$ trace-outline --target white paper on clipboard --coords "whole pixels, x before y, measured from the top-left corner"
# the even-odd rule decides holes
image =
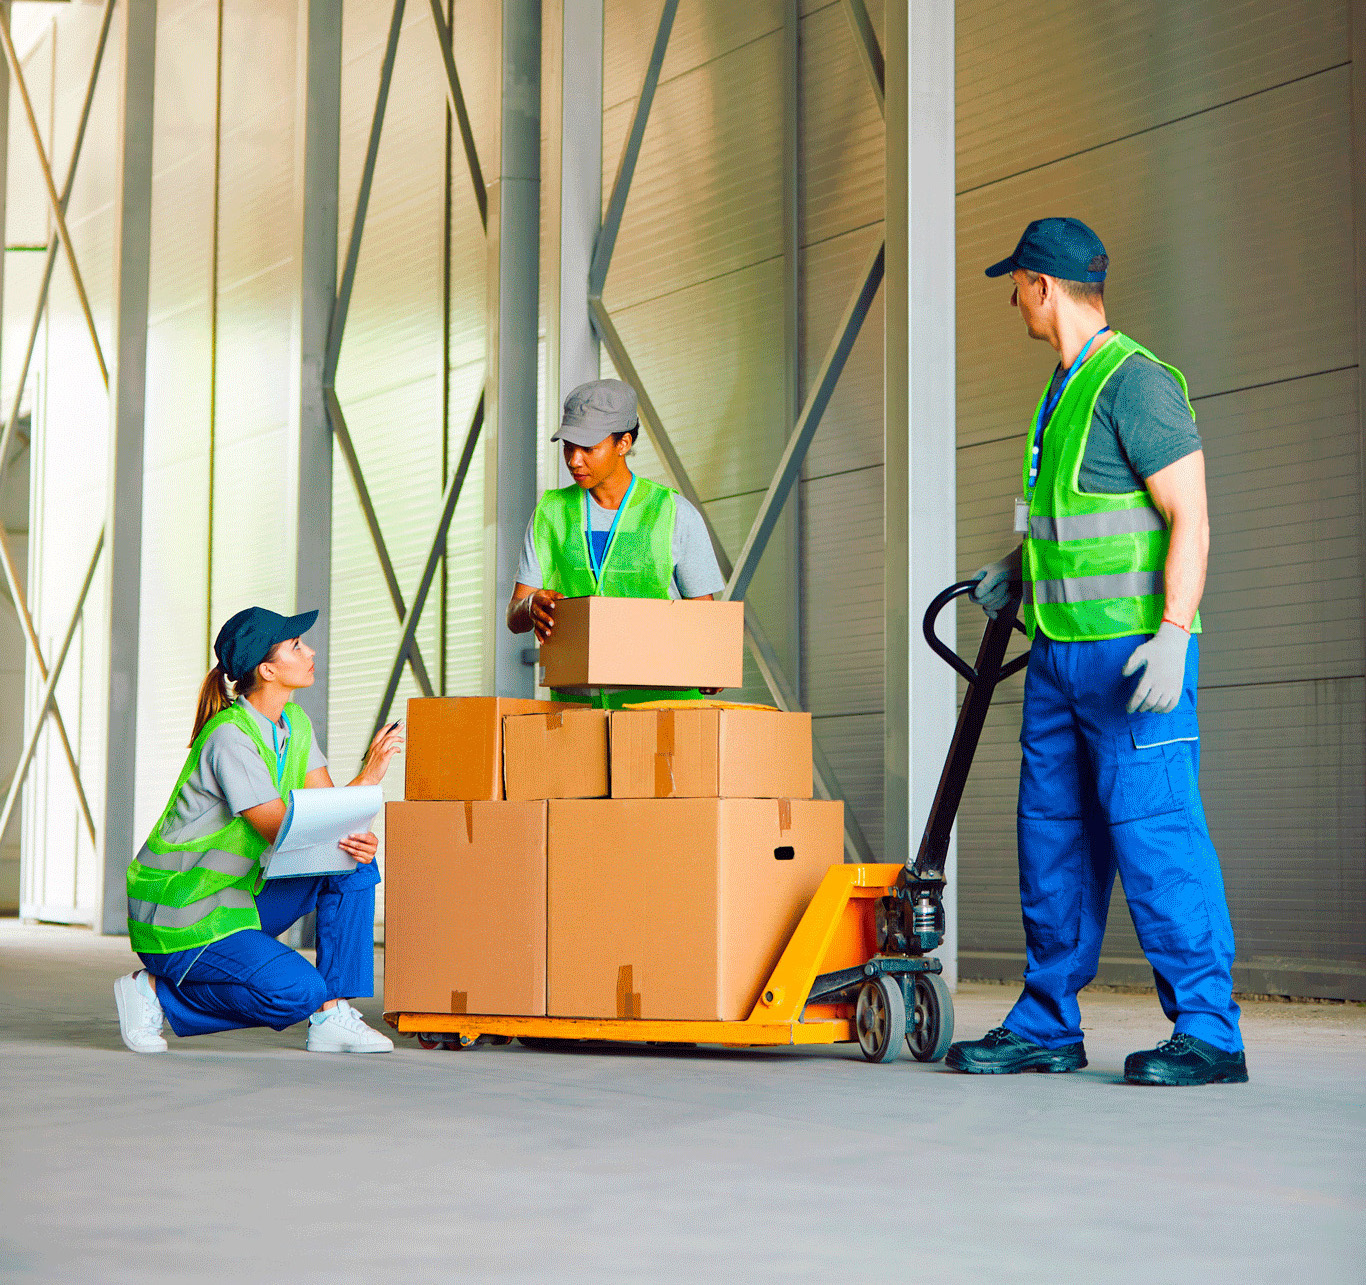
[[[262,857],[266,879],[349,872],[358,864],[337,846],[348,835],[367,831],[383,805],[382,789],[378,786],[347,786],[291,790],[285,817],[275,843]]]

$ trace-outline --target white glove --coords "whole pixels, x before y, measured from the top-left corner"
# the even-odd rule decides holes
[[[1002,559],[990,564],[978,571],[973,578],[977,583],[969,596],[993,619],[1007,606],[1013,585],[1020,583],[1022,547],[1018,547]]]
[[[1122,671],[1125,678],[1144,670],[1127,707],[1128,713],[1143,712],[1167,713],[1175,709],[1183,691],[1186,654],[1191,635],[1174,623],[1163,621],[1155,635],[1132,652]]]

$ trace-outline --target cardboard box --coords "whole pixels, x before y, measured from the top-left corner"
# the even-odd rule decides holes
[[[503,752],[505,795],[508,800],[563,798],[605,798],[609,793],[609,712],[604,710],[573,710],[519,715],[505,718]]]
[[[739,798],[811,798],[813,785],[811,714],[756,710],[679,709],[613,712],[611,726],[611,793],[614,798],[734,797]]]
[[[542,684],[556,689],[601,686],[688,688],[724,688],[743,686],[743,602],[594,597],[559,600],[555,608],[555,629],[549,641],[541,645]]]
[[[411,800],[499,800],[503,798],[503,721],[505,716],[541,712],[563,712],[581,707],[555,702],[503,698],[461,697],[457,698],[412,698],[408,703],[406,738],[405,798]]]
[[[549,803],[548,909],[548,1014],[558,1016],[692,1020],[740,1020],[748,1016],[826,870],[843,858],[843,804],[816,800],[704,799],[640,800],[555,800]]]
[[[384,1007],[387,1012],[546,1014],[546,804],[542,802],[403,802],[388,802],[385,815],[386,886]]]

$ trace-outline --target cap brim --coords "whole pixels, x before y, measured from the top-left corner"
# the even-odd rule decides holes
[[[590,450],[611,435],[611,430],[601,430],[582,425],[564,425],[552,436],[551,441],[566,441]]]
[[[1003,276],[1014,271],[1017,265],[1012,255],[992,265],[985,270],[985,276],[992,278]]]
[[[273,639],[272,646],[279,642],[302,636],[311,628],[318,618],[319,610],[313,609],[284,619],[276,632],[278,636]]]

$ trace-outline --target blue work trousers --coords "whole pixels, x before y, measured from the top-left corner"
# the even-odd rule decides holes
[[[262,926],[260,930],[244,929],[205,947],[166,954],[140,954],[143,963],[157,979],[156,996],[173,1031],[180,1037],[265,1025],[280,1031],[307,1018],[329,999],[366,997],[373,994],[374,889],[381,879],[376,864],[367,863],[344,875],[284,878],[267,882],[255,899]],[[316,967],[302,955],[275,939],[310,911],[316,910]]]
[[[1162,1008],[1178,1033],[1186,1033],[1232,1053],[1242,1048],[1231,978],[1234,939],[1217,855],[1212,843],[1198,789],[1199,733],[1197,717],[1198,639],[1189,642],[1182,700],[1170,714],[1125,712],[1139,677],[1123,678],[1123,665],[1143,637],[1064,643],[1048,640],[1040,630],[1032,645],[1024,695],[1018,825],[1019,876],[1026,943],[1025,989],[1005,1021],[1008,1030],[1050,1049],[1082,1041],[1077,992],[1096,976],[1114,877],[1119,873],[1140,944],[1152,967]]]

